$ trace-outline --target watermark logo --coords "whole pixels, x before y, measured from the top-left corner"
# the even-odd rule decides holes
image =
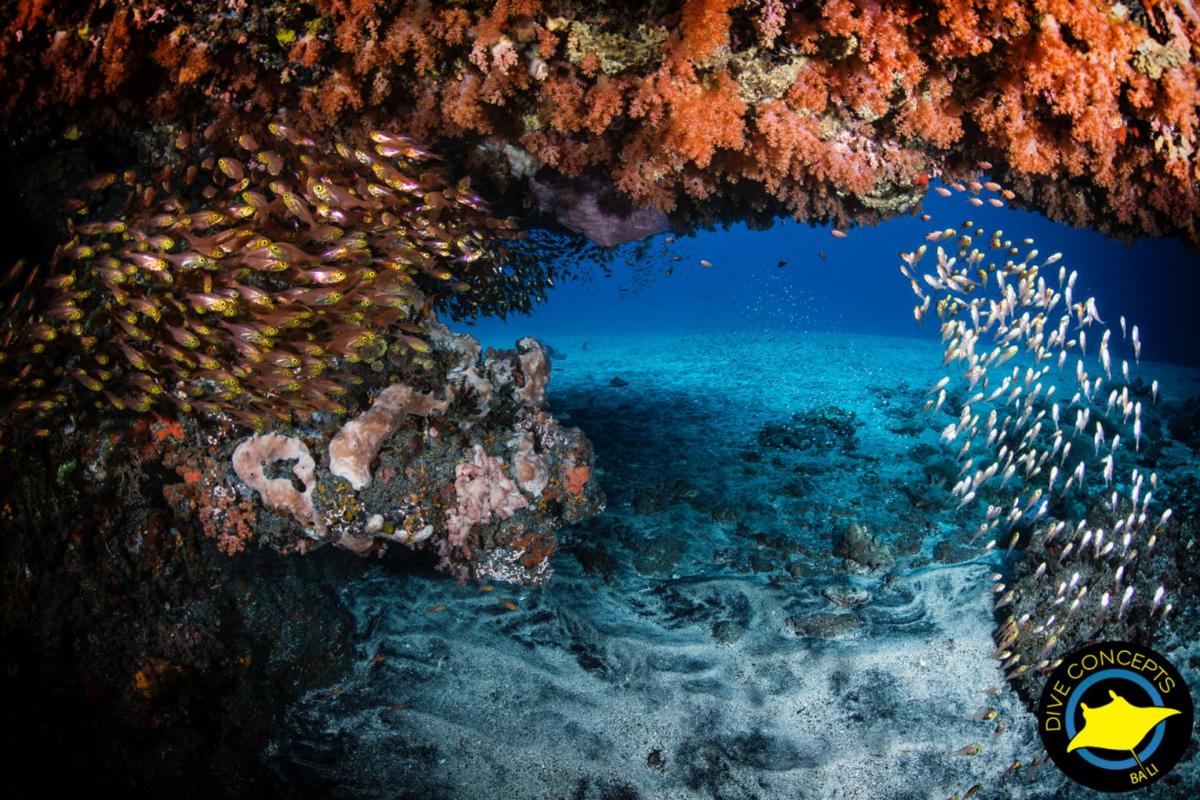
[[[1190,693],[1177,669],[1163,656],[1147,648],[1127,642],[1104,642],[1079,649],[1066,656],[1048,679],[1037,713],[1040,734],[1049,756],[1064,773],[1081,784],[1103,792],[1124,792],[1150,785],[1168,773],[1180,759],[1189,743],[1193,724],[1193,705]]]

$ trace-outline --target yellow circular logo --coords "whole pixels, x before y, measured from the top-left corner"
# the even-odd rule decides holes
[[[1118,792],[1134,790],[1158,781],[1177,764],[1189,742],[1193,723],[1193,705],[1190,693],[1177,669],[1164,657],[1148,648],[1128,642],[1105,642],[1081,648],[1068,655],[1048,679],[1037,713],[1040,735],[1051,758],[1060,769],[1075,781],[1099,791]]]

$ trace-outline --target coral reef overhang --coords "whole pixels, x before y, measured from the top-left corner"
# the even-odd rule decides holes
[[[1123,235],[1199,235],[1196,145],[1200,17],[1188,2],[1114,4],[1017,2],[987,9],[949,0],[923,4],[834,2],[800,4],[784,0],[694,0],[659,4],[525,0],[445,4],[309,2],[247,5],[238,15],[224,14],[216,0],[150,11],[102,2],[72,4],[14,3],[0,17],[0,125],[41,146],[68,151],[96,141],[158,149],[181,129],[278,113],[283,108],[318,132],[382,123],[403,128],[455,154],[457,164],[508,197],[511,208],[536,209],[603,244],[732,219],[768,220],[780,215],[839,224],[868,223],[916,209],[931,178],[970,180],[986,172],[1020,204],[1058,219]]]

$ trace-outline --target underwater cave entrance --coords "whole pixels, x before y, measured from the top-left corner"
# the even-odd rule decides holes
[[[960,486],[966,461],[984,447],[1035,448],[1012,429],[964,454],[959,411],[977,388],[940,382],[949,373],[932,311],[923,329],[913,324],[908,281],[895,275],[894,251],[911,252],[930,228],[899,220],[838,242],[790,224],[768,232],[737,230],[626,248],[580,281],[556,287],[530,317],[475,323],[473,333],[489,345],[532,334],[546,343],[553,364],[548,407],[562,422],[582,428],[596,447],[596,473],[610,499],[605,513],[564,530],[551,584],[519,593],[520,611],[491,628],[495,608],[477,595],[457,596],[458,615],[412,635],[457,653],[453,688],[417,693],[444,723],[464,724],[452,694],[496,686],[484,664],[497,657],[522,676],[521,688],[488,688],[501,731],[521,729],[526,741],[503,744],[504,759],[559,750],[543,726],[512,710],[534,704],[551,726],[566,726],[575,741],[592,741],[595,754],[567,756],[579,784],[646,792],[675,782],[696,793],[768,779],[774,789],[834,784],[851,763],[882,787],[891,779],[864,764],[902,764],[906,780],[961,792],[983,774],[1003,776],[1036,745],[1030,718],[1015,693],[1000,693],[1006,677],[1027,688],[1007,648],[1038,659],[1046,639],[1009,642],[1006,607],[1048,616],[1033,557],[1037,502],[1013,530],[1024,533],[1011,555],[1005,538],[986,552],[980,530],[999,496],[1021,496],[1002,474],[978,499]],[[1160,469],[1162,483],[1196,460],[1186,400],[1200,392],[1193,319],[1185,307],[1141,286],[1194,286],[1193,253],[1168,241],[1126,247],[1015,212],[971,212],[973,228],[990,223],[1036,238],[1044,259],[1054,250],[1079,274],[1077,302],[1094,295],[1110,330],[1120,316],[1139,321],[1142,340],[1163,344],[1153,364],[1135,363],[1146,422],[1125,468]],[[1066,472],[1056,476],[1053,515],[1095,511],[1095,497],[1065,490]],[[989,392],[1016,366],[1018,384],[1038,360],[1008,356],[997,366]],[[471,772],[496,790],[516,787],[489,766],[469,758]],[[1069,361],[1062,373],[1045,373],[1066,407],[1074,374]],[[1099,326],[1087,352],[1089,383],[1101,374]],[[1051,405],[1042,394],[1031,414],[1051,436]],[[410,606],[443,597],[439,590],[408,587]],[[1137,614],[1153,617],[1164,609],[1150,587]],[[615,757],[635,766],[619,781],[602,767]],[[1107,346],[1133,364],[1128,332]],[[1162,405],[1151,401],[1150,374],[1161,379]],[[1140,274],[1110,266],[1118,261],[1142,263]]]

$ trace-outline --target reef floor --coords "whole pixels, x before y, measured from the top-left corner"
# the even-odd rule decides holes
[[[1041,751],[1032,717],[1013,693],[987,694],[1004,683],[991,653],[993,621],[988,576],[1004,558],[969,540],[980,510],[951,501],[955,454],[937,440],[943,422],[921,409],[942,371],[938,344],[924,340],[807,333],[548,337],[556,355],[550,393],[552,413],[591,437],[609,506],[604,515],[565,531],[549,585],[535,588],[458,586],[444,576],[412,569],[401,554],[370,565],[340,589],[340,604],[351,619],[350,665],[334,685],[308,691],[290,707],[265,756],[278,792],[342,797],[466,798],[946,798],[976,790],[976,797],[1091,797],[1048,764],[1029,766]],[[1166,407],[1200,395],[1200,370],[1143,364],[1161,383]],[[1187,797],[1198,783],[1196,759],[1189,757],[1144,797]],[[1195,469],[1196,452],[1165,439],[1160,471]],[[1198,687],[1196,646],[1183,645],[1168,653]],[[974,756],[953,754],[972,743],[983,748]]]

